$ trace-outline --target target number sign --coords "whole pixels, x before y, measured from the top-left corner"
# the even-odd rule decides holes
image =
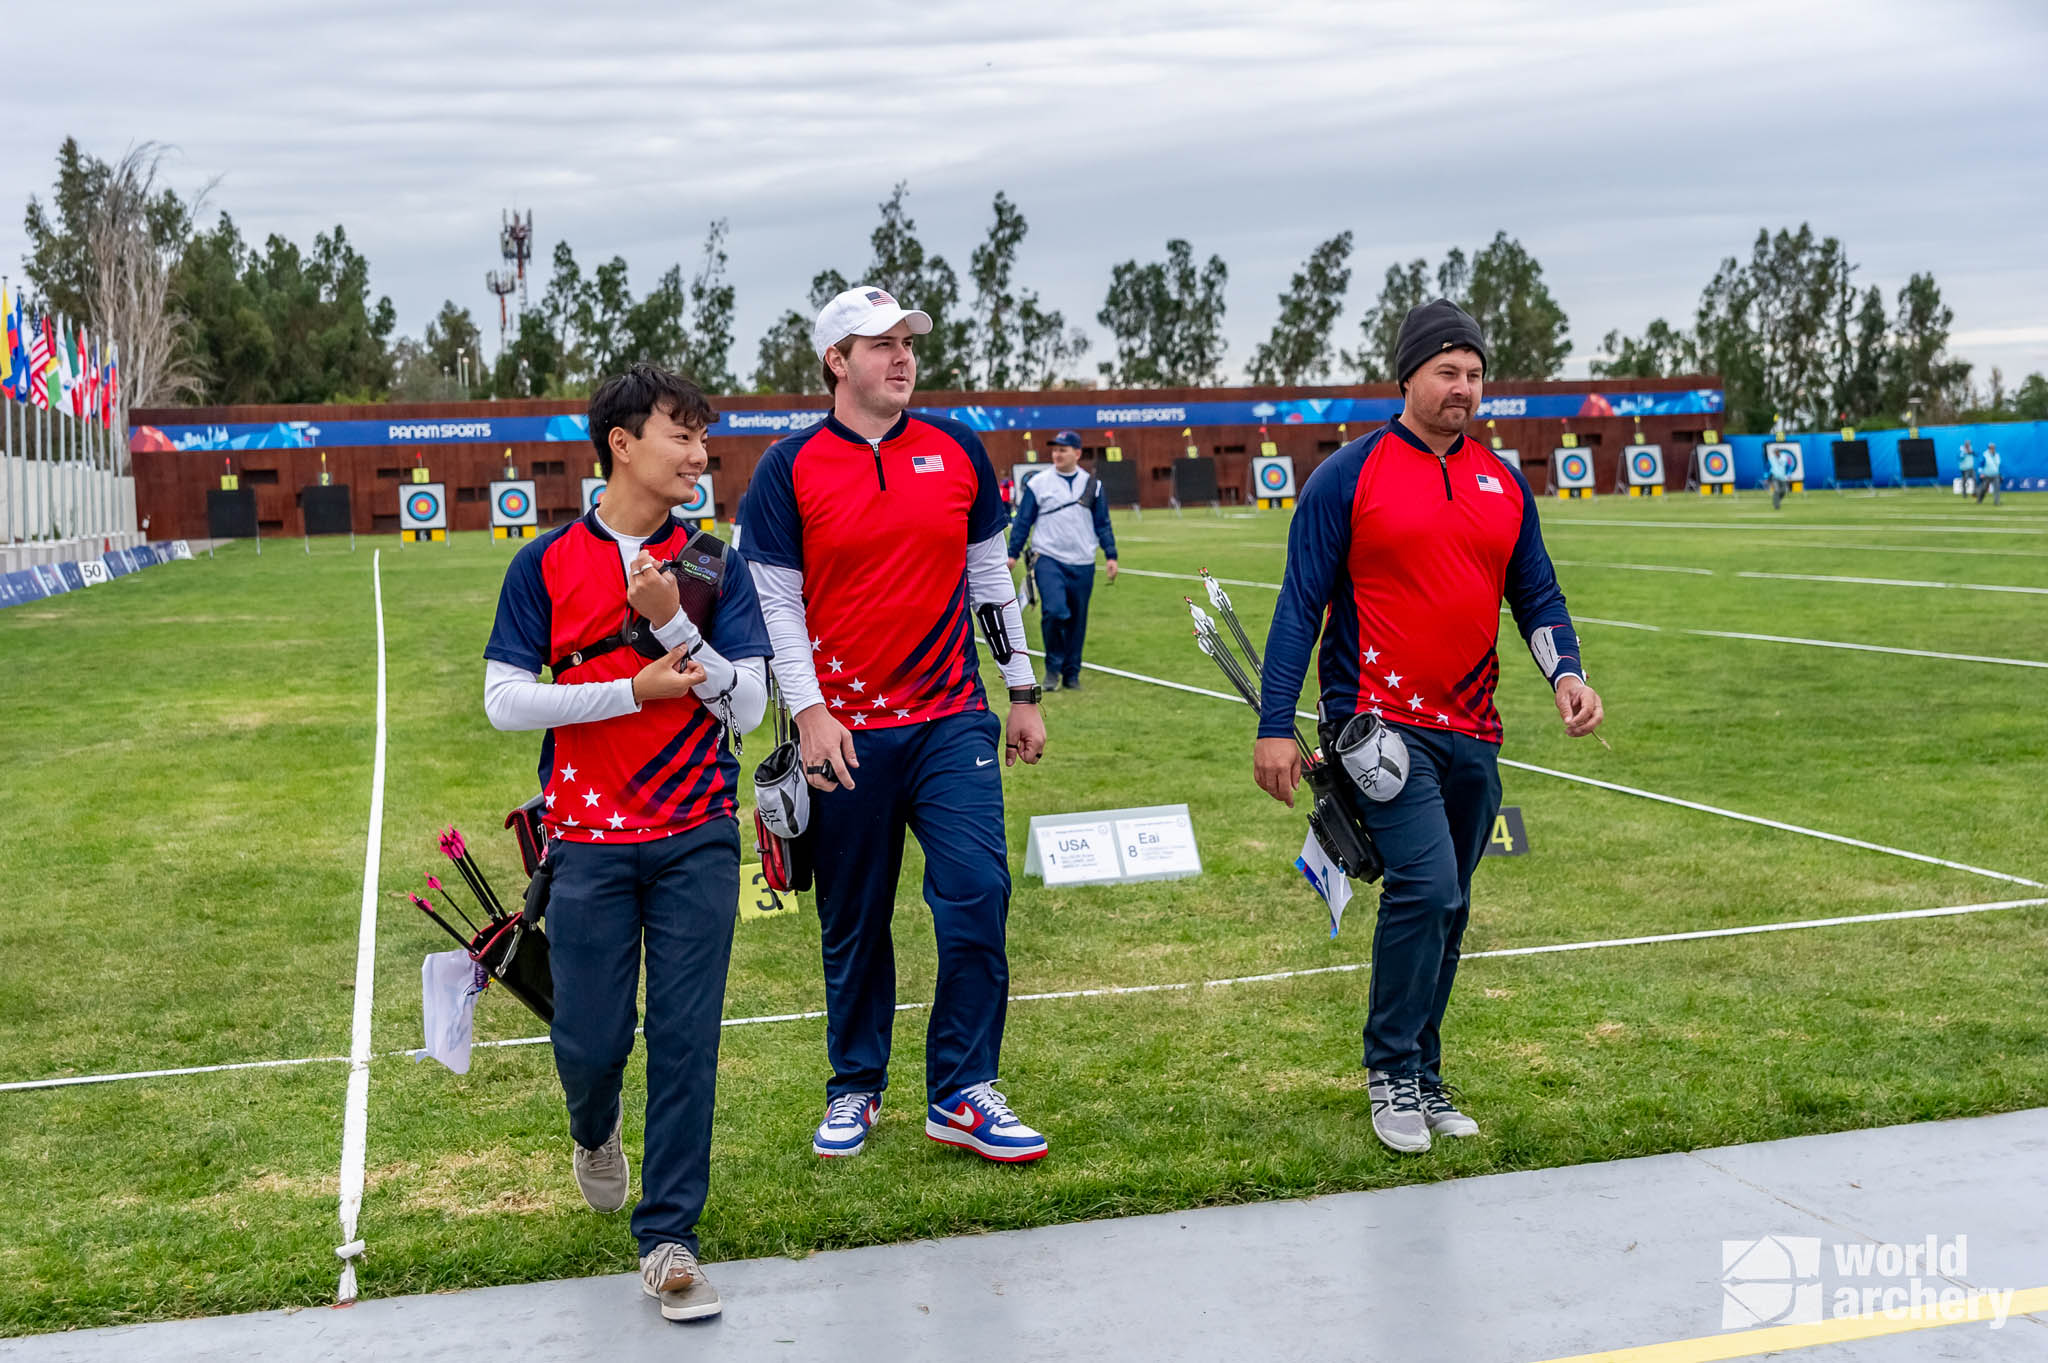
[[[1270,499],[1284,499],[1296,496],[1296,474],[1291,456],[1257,456],[1253,461],[1253,475],[1257,497]]]
[[[1590,457],[1586,450],[1578,448],[1559,448],[1553,451],[1553,462],[1557,472],[1557,485],[1564,488],[1590,488],[1593,483],[1593,469]]]
[[[1698,450],[1700,479],[1705,484],[1727,484],[1734,482],[1734,469],[1731,446],[1727,444],[1701,445]]]
[[[447,525],[445,485],[440,483],[423,483],[404,486],[399,490],[400,528],[407,531],[445,529]]]
[[[694,493],[690,499],[674,507],[675,514],[686,520],[700,520],[714,517],[716,504],[713,476],[707,473],[698,476]]]
[[[78,565],[83,584],[87,587],[106,584],[111,581],[111,576],[105,563],[98,560],[84,560]]]
[[[533,526],[538,524],[538,513],[534,482],[530,480],[501,480],[490,483],[491,524],[496,527]]]
[[[1661,445],[1629,445],[1623,450],[1628,483],[1637,486],[1661,485],[1664,480],[1664,471]]]

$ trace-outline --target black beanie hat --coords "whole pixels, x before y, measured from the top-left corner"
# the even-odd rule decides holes
[[[1471,316],[1447,299],[1440,298],[1409,310],[1401,326],[1396,345],[1396,381],[1404,384],[1426,360],[1445,350],[1468,348],[1479,354],[1483,365],[1486,361],[1486,349],[1479,326]]]

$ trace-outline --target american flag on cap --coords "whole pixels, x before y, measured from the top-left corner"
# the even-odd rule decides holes
[[[879,290],[867,290],[865,296],[872,305],[877,307],[894,305],[894,300],[886,292]]]

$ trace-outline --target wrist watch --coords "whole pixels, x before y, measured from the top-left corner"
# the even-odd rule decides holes
[[[1027,687],[1009,687],[1008,692],[1008,699],[1011,704],[1026,704],[1036,706],[1041,705],[1043,692],[1041,684],[1035,683]]]

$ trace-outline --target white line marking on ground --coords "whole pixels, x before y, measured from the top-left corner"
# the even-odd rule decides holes
[[[1763,934],[1861,924],[1955,916],[2048,905],[2048,898],[2032,898],[1833,917],[1510,948],[1463,953],[1463,960],[1507,958]],[[1127,986],[1108,986],[1010,995],[1011,1003],[1128,996],[1234,986],[1369,970],[1369,961],[1204,980]],[[177,1076],[227,1071],[341,1062],[343,1057],[313,1057],[17,1083],[0,1085],[0,1091],[56,1087],[68,1084],[111,1082],[118,1079]],[[818,1020],[827,1015],[821,1010],[724,1019],[723,1028]],[[548,1043],[547,1035],[475,1043],[474,1049],[526,1047]],[[381,1053],[380,1058],[421,1058],[422,1051],[406,1050]],[[897,1012],[924,1010],[929,1002],[897,1003]]]
[[[342,1144],[338,1207],[344,1249],[361,1253],[356,1233],[364,1186],[372,1006],[386,757],[386,642],[381,597],[380,550],[373,552],[373,597],[376,627],[376,707],[374,751],[353,1004],[352,1037]],[[336,1302],[352,1302],[357,1295],[354,1255],[343,1257]]]
[[[1130,575],[1172,580],[1201,581],[1199,575],[1195,575],[1120,567],[1119,575]],[[1281,589],[1280,583],[1217,577],[1215,580],[1225,585],[1236,585],[1277,591]]]
[[[1650,632],[1662,632],[1662,627],[1648,624],[1588,616],[1573,615],[1574,623],[1587,623]]]
[[[2048,587],[1961,583],[1944,581],[1918,580],[1811,574],[1741,571],[1736,574],[1740,578],[1786,580],[1915,588],[1950,589],[2022,594],[2048,595]]]
[[[1714,522],[1592,518],[1559,518],[1552,512],[1544,517],[1546,533],[1553,522],[1561,528],[1618,527],[1697,529],[1754,532],[1769,532],[1781,530],[1809,530],[1836,533],[1855,533],[1858,527],[1851,525],[1767,521],[1756,524],[1737,524]],[[1884,532],[1916,533],[2042,535],[2048,530],[2017,527],[1971,526],[1928,526],[1895,525],[1884,527]]]
[[[1705,568],[1664,565],[1572,560],[1553,557],[1552,563],[1567,566],[1670,573],[1709,576],[1715,576],[1714,570]]]
[[[349,1056],[317,1056],[283,1060],[270,1060],[221,1064],[0,1083],[0,1092],[91,1085],[121,1081],[169,1077],[180,1077],[245,1069],[258,1069],[346,1062]]]
[[[1501,757],[1497,760],[1502,765],[1706,813],[1952,869],[2030,887],[2047,888],[2042,882],[1897,848],[1726,809]],[[1082,667],[1152,684],[1211,696],[1244,704],[1241,697],[1084,662]],[[1314,714],[1296,710],[1296,717],[1313,720]],[[1026,650],[1033,656],[1044,656],[1039,650]]]
[[[1711,814],[1735,820],[1956,870],[2028,887],[2048,888],[2038,881],[1929,855],[1696,802],[1628,786],[1504,758],[1498,759],[1501,765]]]
[[[1980,522],[1987,516],[1995,516],[2002,521],[2013,521],[2031,524],[2048,523],[2048,518],[2026,515],[2014,515],[2000,511],[1974,513],[1949,513],[1927,512],[1901,513],[1880,513],[1880,519],[1901,520],[1964,520]]]
[[[1986,548],[1943,544],[1937,545],[1860,544],[1830,541],[1791,540],[1758,540],[1749,543],[1798,548],[1802,550],[1820,549],[1935,554],[2037,558],[2048,558],[2048,551]]]
[[[1681,632],[1702,636],[1871,652],[1946,660],[1976,662],[2048,670],[2048,662],[1983,655],[1974,655],[1752,633],[1695,629],[1689,629]]]

